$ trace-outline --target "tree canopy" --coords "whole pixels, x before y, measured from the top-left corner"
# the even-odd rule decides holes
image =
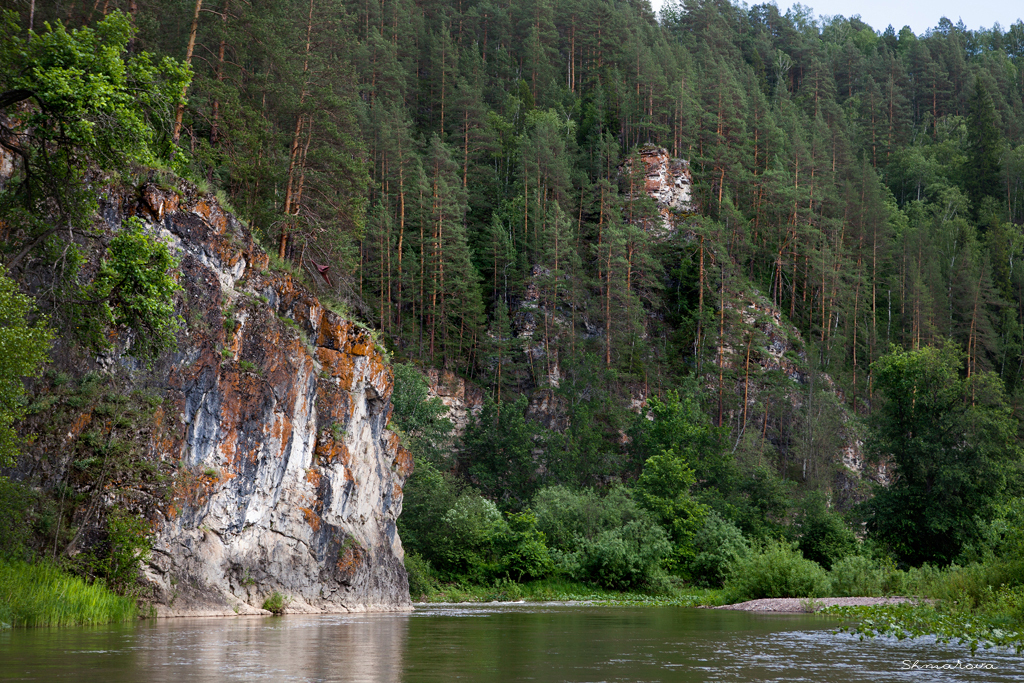
[[[982,542],[986,520],[991,520],[1006,491],[1008,480],[1019,466],[1021,455],[1016,439],[1016,427],[999,380],[993,372],[964,376],[964,353],[951,343],[909,351],[897,349],[875,362],[878,388],[885,400],[873,414],[867,448],[874,460],[890,465],[892,484],[878,490],[870,503],[869,531],[896,553],[899,558],[913,565],[928,562],[947,564]]]

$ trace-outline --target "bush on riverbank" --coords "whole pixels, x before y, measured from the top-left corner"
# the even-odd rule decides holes
[[[134,598],[117,595],[100,582],[90,584],[82,579],[66,573],[50,563],[29,564],[21,561],[0,561],[0,622],[16,627],[92,625],[128,621],[137,617],[138,610]]]
[[[825,597],[829,591],[829,576],[818,563],[804,558],[801,552],[784,543],[770,543],[760,550],[738,560],[734,565],[725,585],[725,597],[728,602],[738,602],[755,599],[791,597],[795,598],[814,597]]]

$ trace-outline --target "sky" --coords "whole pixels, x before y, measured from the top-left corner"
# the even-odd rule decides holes
[[[810,7],[815,15],[841,15],[849,17],[859,14],[861,19],[877,31],[883,31],[890,23],[898,31],[905,25],[909,26],[915,34],[919,35],[936,26],[941,17],[946,16],[955,24],[962,19],[968,29],[990,28],[996,21],[1005,29],[1020,19],[1024,19],[1024,3],[1018,0],[911,0],[804,0],[801,4]],[[777,0],[777,4],[783,13],[794,3],[787,0]],[[652,7],[657,11],[666,0],[651,0]],[[747,0],[748,5],[759,4],[762,0]]]

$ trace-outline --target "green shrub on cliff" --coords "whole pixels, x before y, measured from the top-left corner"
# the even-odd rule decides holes
[[[0,273],[0,467],[12,465],[19,446],[19,438],[12,425],[25,414],[26,405],[23,378],[39,376],[46,361],[53,333],[47,326],[45,319],[37,318],[33,320],[34,305],[31,298],[19,292],[17,283]]]
[[[175,346],[175,334],[180,324],[180,317],[175,315],[174,294],[182,289],[170,274],[178,265],[167,244],[143,232],[141,221],[131,216],[111,241],[106,257],[93,281],[83,289],[79,305],[80,335],[95,348],[102,349],[108,345],[107,334],[109,328],[131,331],[131,340],[127,352],[135,358],[150,359]]]
[[[397,363],[393,366],[395,378],[392,399],[393,410],[392,423],[404,437],[403,442],[417,457],[433,464],[443,467],[451,454],[453,443],[453,425],[446,416],[447,410],[439,397],[429,398],[429,387],[423,375],[414,365]]]
[[[0,14],[0,112],[10,118],[0,124],[0,135],[19,160],[14,177],[0,194],[0,218],[11,224],[4,250],[13,254],[6,264],[11,268],[52,237],[91,232],[93,215],[97,205],[95,188],[84,183],[88,171],[97,169],[125,171],[130,163],[155,164],[169,152],[157,130],[169,124],[171,110],[191,76],[188,67],[167,56],[158,61],[146,52],[127,49],[135,31],[128,15],[115,10],[94,26],[69,30],[59,21],[36,32],[22,31],[14,12]]]

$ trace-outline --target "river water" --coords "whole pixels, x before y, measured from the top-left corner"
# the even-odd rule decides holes
[[[686,608],[524,604],[421,606],[412,614],[386,614],[153,620],[120,626],[64,629],[9,630],[0,632],[0,681],[72,681],[76,683],[182,683],[194,681],[395,682],[459,681],[493,683],[509,681],[572,682],[806,681],[811,682],[881,681],[987,682],[1024,681],[1024,657],[1005,651],[982,651],[973,656],[962,646],[937,644],[934,640],[865,639],[835,631],[838,622],[813,615],[772,615]]]

